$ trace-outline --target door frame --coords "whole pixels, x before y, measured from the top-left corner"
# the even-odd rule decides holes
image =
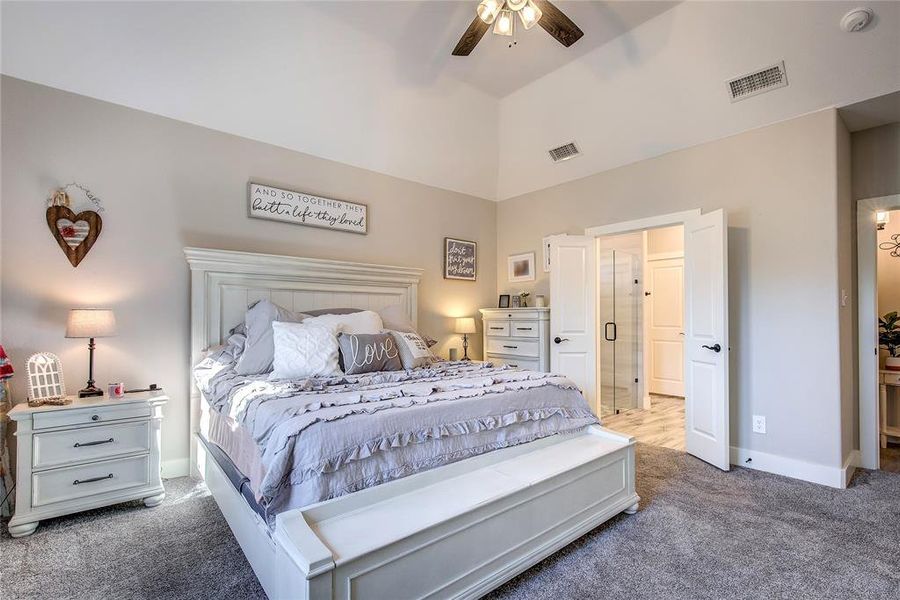
[[[859,372],[858,376],[859,400],[859,427],[860,467],[870,469],[880,469],[879,376],[878,310],[877,301],[878,284],[877,271],[877,235],[876,212],[900,210],[900,194],[863,199],[857,201],[857,279]]]
[[[653,216],[639,219],[585,228],[584,236],[597,238],[605,236],[647,231],[647,230],[679,225],[683,227],[691,220],[699,217],[703,212],[699,208],[679,212]],[[644,409],[649,409],[648,363],[646,349],[642,347],[643,360],[641,381],[639,387],[639,396]],[[646,233],[644,239],[644,253],[643,260],[646,266],[647,255],[646,248]],[[688,355],[684,352],[683,359],[683,370],[687,367]],[[646,329],[646,312],[644,316],[642,328]],[[599,388],[595,393],[599,408]],[[597,355],[599,358],[599,334],[597,340]],[[686,311],[688,305],[685,299],[683,303]],[[596,366],[599,370],[599,359]],[[684,295],[689,292],[685,288]],[[646,284],[642,280],[642,287]],[[599,243],[596,251],[599,251]]]

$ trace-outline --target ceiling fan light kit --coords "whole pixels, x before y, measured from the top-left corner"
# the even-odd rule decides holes
[[[477,15],[463,34],[452,53],[455,56],[468,56],[493,24],[493,34],[515,37],[515,15],[518,15],[523,27],[528,30],[538,24],[562,45],[568,48],[583,36],[583,32],[567,16],[548,0],[481,0],[476,9]],[[510,47],[515,46],[515,39],[510,43]]]

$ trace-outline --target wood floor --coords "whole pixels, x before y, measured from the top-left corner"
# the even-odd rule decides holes
[[[684,428],[684,399],[675,397],[651,395],[651,406],[649,410],[638,409],[622,412],[616,415],[602,416],[602,425],[619,432],[632,435],[640,442],[681,451],[685,451]]]
[[[900,473],[900,444],[891,442],[888,442],[887,447],[880,450],[880,466],[881,470],[896,473]]]

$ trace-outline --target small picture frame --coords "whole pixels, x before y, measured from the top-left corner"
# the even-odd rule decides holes
[[[508,282],[523,282],[535,280],[535,252],[529,252],[516,255],[512,255],[508,257]]]
[[[543,237],[542,244],[542,253],[543,271],[548,274],[551,270],[550,257],[550,242],[551,236]]]
[[[520,308],[521,306],[521,297],[518,295],[513,295],[511,298],[511,308]]]
[[[506,294],[501,294],[499,297],[498,308],[510,308],[510,295]]]

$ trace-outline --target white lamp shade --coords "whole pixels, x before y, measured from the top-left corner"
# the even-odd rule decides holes
[[[514,28],[513,13],[509,10],[501,10],[498,16],[494,22],[493,33],[499,35],[512,36]]]
[[[65,338],[85,338],[108,337],[116,335],[116,322],[113,310],[88,308],[88,309],[71,309],[68,316]]]
[[[525,4],[518,12],[520,18],[525,29],[528,30],[538,23],[542,16],[542,12],[532,0],[528,0]]]
[[[457,318],[456,320],[455,333],[462,334],[471,334],[476,332],[475,319],[471,317],[464,317],[462,318]]]
[[[493,23],[503,4],[503,0],[484,0],[477,6],[476,10],[479,17],[484,23],[489,25]]]

